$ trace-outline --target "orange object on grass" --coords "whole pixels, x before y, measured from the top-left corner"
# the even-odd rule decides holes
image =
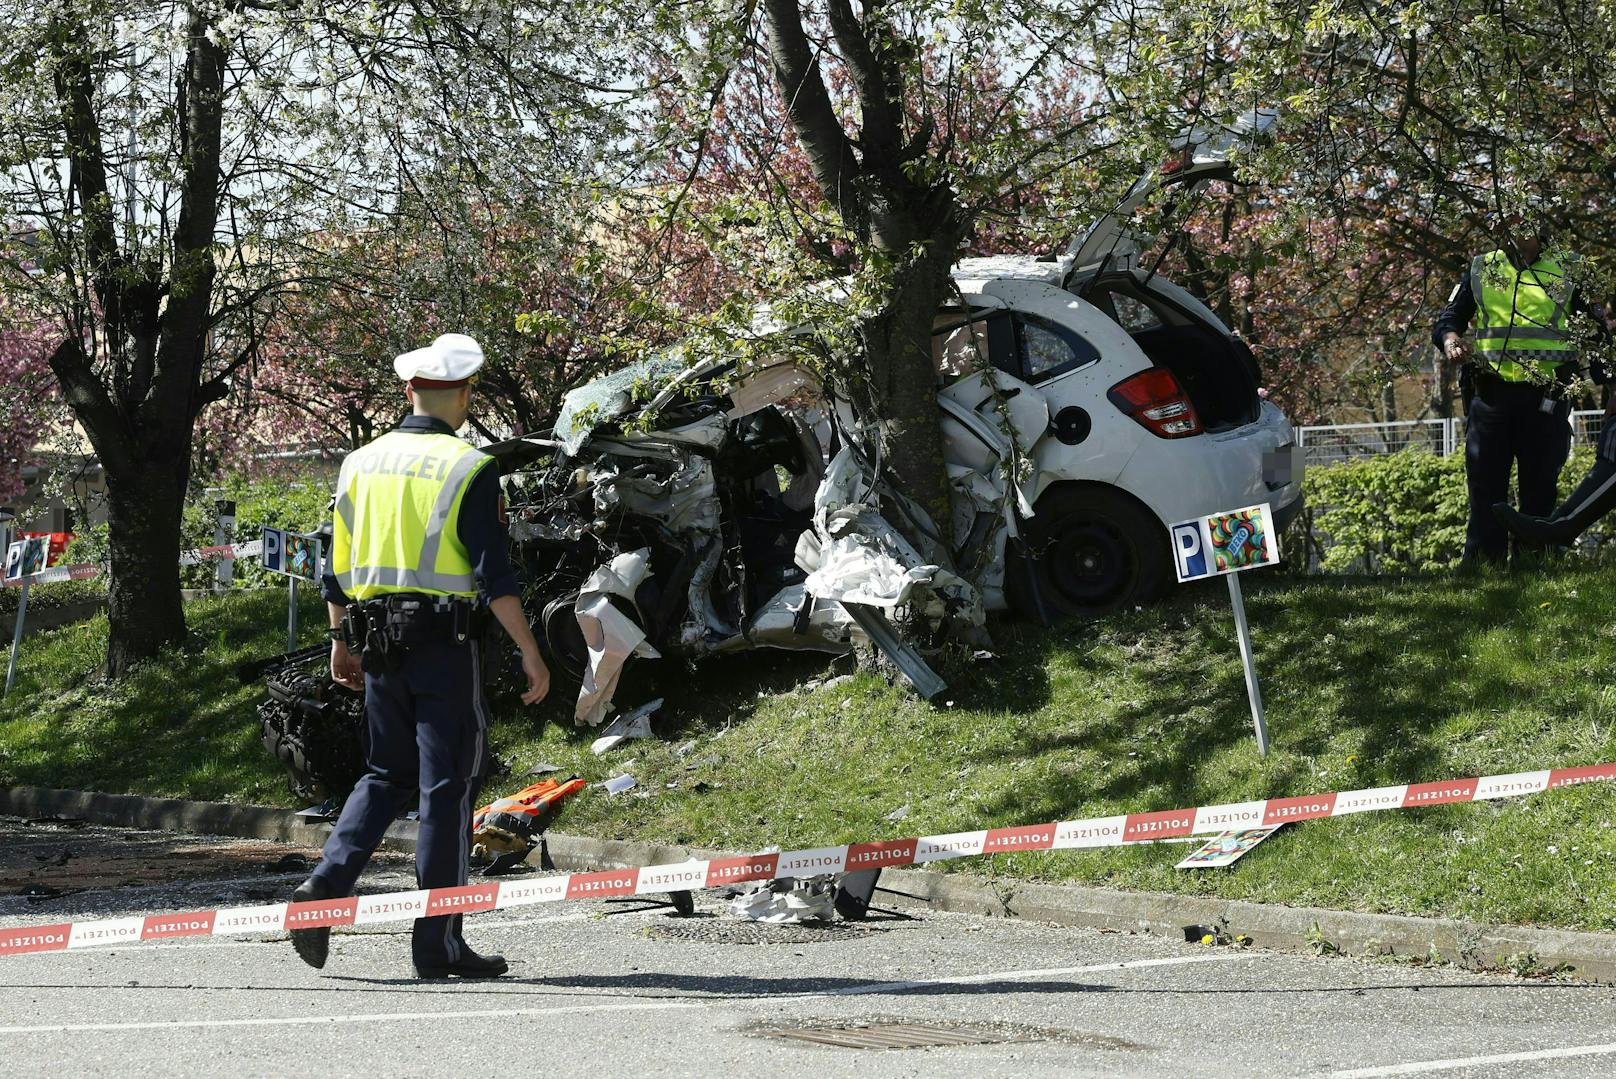
[[[475,843],[492,852],[523,850],[531,847],[535,839],[547,829],[558,815],[563,801],[585,789],[586,781],[574,777],[560,782],[552,779],[533,784],[511,796],[499,799],[477,810],[471,823]]]

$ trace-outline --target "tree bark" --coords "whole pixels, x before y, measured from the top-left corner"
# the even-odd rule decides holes
[[[948,520],[949,498],[936,398],[937,376],[931,357],[931,331],[938,310],[946,298],[952,264],[971,223],[946,179],[908,167],[930,153],[931,126],[924,121],[905,138],[903,72],[897,56],[909,47],[883,20],[879,0],[866,0],[862,22],[846,0],[831,0],[828,11],[833,33],[859,99],[861,124],[856,140],[846,134],[826,86],[815,48],[805,32],[799,0],[764,0],[771,62],[795,132],[806,151],[815,179],[848,230],[892,259],[892,279],[878,312],[860,320],[875,418],[884,421],[883,452],[901,487],[939,522]],[[916,170],[934,176],[929,182],[914,179]]]
[[[931,354],[932,327],[938,311],[947,296],[947,283],[960,235],[949,229],[944,235],[925,238],[920,254],[894,266],[893,290],[882,310],[860,322],[880,417],[887,423],[883,446],[889,463],[903,488],[941,525],[949,518],[949,495],[943,463],[943,443],[936,399],[937,377]]]
[[[109,675],[127,675],[137,663],[186,638],[186,628],[180,590],[179,557],[182,545],[180,527],[189,470],[189,456],[177,461],[141,461],[130,473],[107,472],[109,521],[110,577],[108,587],[109,632],[106,665]]]

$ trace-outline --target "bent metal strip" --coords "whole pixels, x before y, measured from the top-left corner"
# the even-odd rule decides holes
[[[225,936],[333,926],[361,925],[456,913],[470,913],[571,900],[702,889],[787,877],[912,865],[985,854],[1120,846],[1167,838],[1360,813],[1517,797],[1584,783],[1616,781],[1615,763],[1209,806],[851,844],[842,846],[473,884],[461,887],[387,893],[316,902],[279,904],[0,929],[0,957],[195,936]]]

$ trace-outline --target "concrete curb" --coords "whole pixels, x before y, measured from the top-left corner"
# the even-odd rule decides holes
[[[1213,898],[996,879],[918,869],[886,870],[875,903],[902,908],[921,908],[1183,938],[1186,926],[1208,926],[1232,937],[1244,934],[1257,947],[1292,952],[1425,958],[1434,955],[1470,970],[1542,971],[1563,968],[1585,981],[1616,982],[1616,935],[1267,904]],[[319,844],[331,830],[329,824],[304,822],[285,809],[26,787],[0,789],[0,813],[28,816],[73,816],[99,824]],[[661,864],[737,853],[548,833],[548,849],[559,868],[571,871]],[[415,847],[415,823],[398,821],[383,840],[387,848],[409,852]]]
[[[270,840],[316,846],[322,845],[331,827],[329,823],[305,821],[283,808],[30,787],[0,788],[0,814],[28,817],[75,817],[92,823],[122,827]],[[415,822],[400,821],[389,828],[382,845],[409,853],[415,850]]]

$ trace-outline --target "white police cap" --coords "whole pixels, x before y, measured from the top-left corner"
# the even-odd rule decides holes
[[[441,388],[461,385],[473,377],[484,364],[484,352],[475,340],[464,334],[451,333],[440,335],[429,346],[398,355],[394,362],[394,369],[399,378],[418,388]]]

